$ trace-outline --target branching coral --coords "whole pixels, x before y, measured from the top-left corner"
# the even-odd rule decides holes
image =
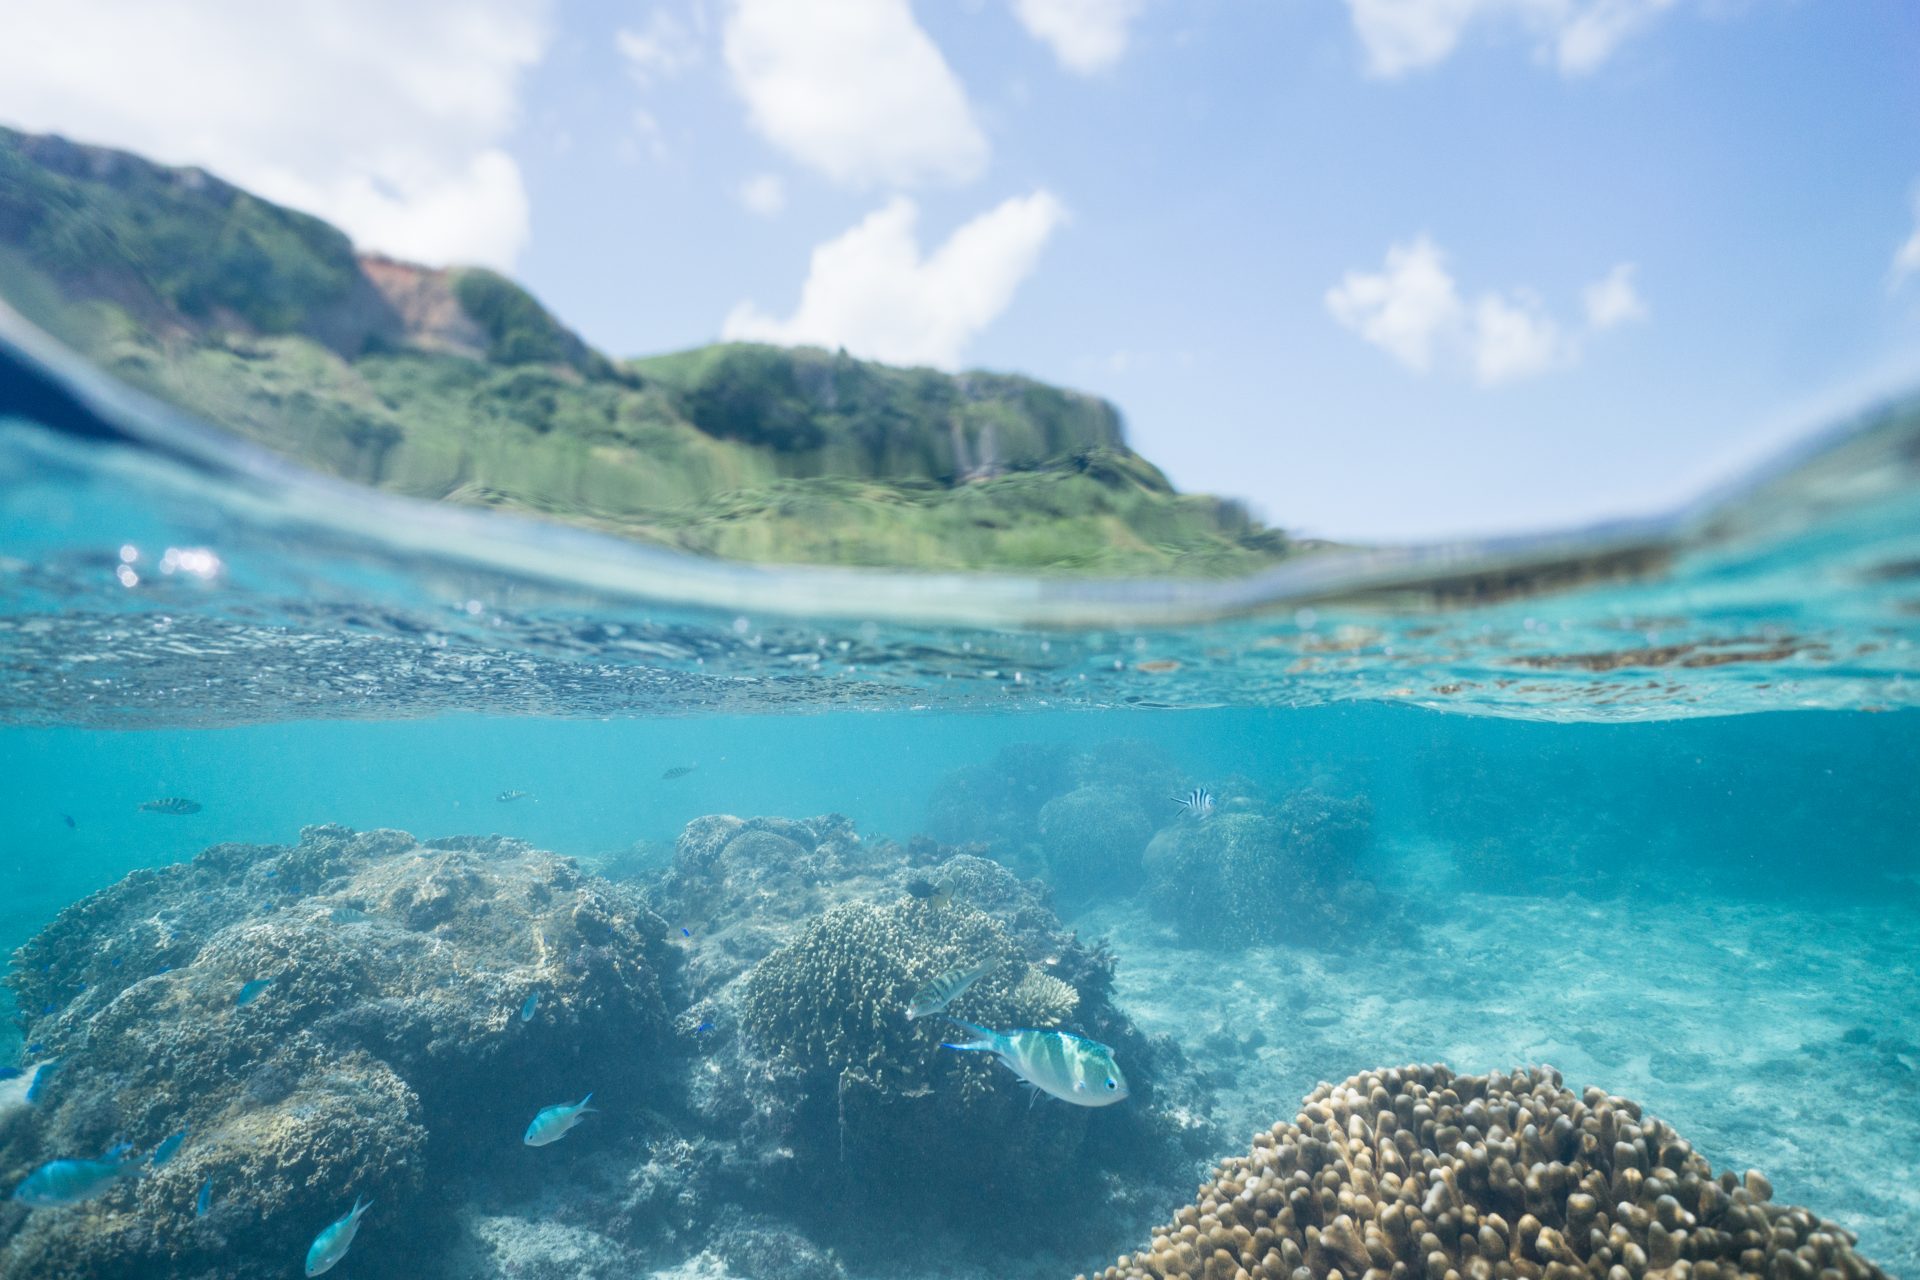
[[[1774,1205],[1771,1187],[1759,1173],[1715,1178],[1708,1163],[1668,1125],[1593,1087],[1576,1097],[1549,1068],[1478,1077],[1455,1075],[1443,1066],[1415,1066],[1364,1073],[1309,1094],[1297,1119],[1256,1136],[1251,1154],[1227,1161],[1172,1223],[1154,1230],[1150,1246],[1102,1272],[1102,1280],[1203,1277],[1207,1280],[1413,1280],[1730,1280],[1739,1275],[1778,1280],[1884,1280],[1884,1272],[1853,1251],[1854,1236],[1804,1209]]]

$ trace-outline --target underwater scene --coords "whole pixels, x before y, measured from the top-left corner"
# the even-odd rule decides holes
[[[1247,6],[1096,0],[224,5],[15,5],[0,27],[0,1280],[1920,1280],[1920,205],[1911,182],[1914,18],[1904,6],[1410,0]]]
[[[20,335],[5,384],[4,849],[0,1273],[9,1276],[657,1276],[816,1280],[886,1276],[1677,1277],[1901,1275],[1920,1263],[1920,846],[1919,412],[1898,400],[1857,417],[1743,486],[1660,520],[1554,538],[1343,554],[1223,586],[952,579],[923,605],[924,579],[823,578],[782,570],[709,582],[724,606],[662,603],[655,552],[495,516],[391,504],[289,472],[203,465],[195,429]]]

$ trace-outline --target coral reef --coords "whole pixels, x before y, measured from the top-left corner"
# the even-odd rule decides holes
[[[1854,1236],[1804,1209],[1773,1204],[1771,1185],[1758,1172],[1719,1175],[1669,1125],[1594,1087],[1576,1097],[1552,1070],[1526,1069],[1509,1075],[1459,1076],[1439,1065],[1374,1070],[1313,1091],[1296,1120],[1256,1136],[1250,1155],[1227,1161],[1172,1223],[1154,1230],[1150,1245],[1102,1272],[1102,1280],[1167,1280],[1172,1277],[1385,1280],[1512,1280],[1516,1278],[1634,1280],[1731,1280],[1736,1276],[1769,1276],[1779,1280],[1883,1280],[1885,1272],[1853,1251]]]
[[[97,1151],[121,1136],[143,1151],[183,1127],[190,1136],[170,1163],[121,1184],[86,1213],[43,1212],[0,1219],[0,1275],[257,1276],[284,1274],[317,1230],[361,1194],[377,1201],[387,1222],[402,1221],[433,1179],[515,1132],[537,1107],[593,1088],[605,1100],[654,1089],[669,1028],[665,926],[628,892],[579,872],[570,861],[500,837],[420,843],[404,832],[308,827],[295,847],[218,844],[187,863],[138,872],[69,908],[17,953],[9,979],[29,1038],[62,1060],[44,1103],[0,1132],[0,1183],[10,1185],[43,1160]],[[362,1262],[395,1254],[423,1232],[375,1230],[371,1218],[354,1251]],[[203,1219],[192,1212],[197,1188],[211,1177],[215,1209]],[[541,994],[535,1018],[522,1022],[518,1012],[529,994]],[[268,986],[242,1004],[240,989],[263,978]]]
[[[863,1208],[884,1207],[929,1225],[992,1227],[1004,1240],[1025,1231],[1098,1235],[1116,1204],[1149,1204],[1153,1189],[1179,1177],[1211,1139],[1210,1094],[1173,1044],[1141,1035],[1111,1001],[1112,955],[1062,930],[1041,885],[1022,881],[1003,865],[926,840],[860,842],[843,819],[786,820],[709,817],[688,824],[671,870],[647,894],[669,920],[690,919],[686,973],[693,1005],[683,1021],[703,1060],[687,1083],[710,1147],[704,1161],[724,1200],[782,1208],[839,1245],[875,1225]],[[1061,1025],[1114,1046],[1136,1090],[1125,1106],[1097,1114],[1061,1104],[1034,1106],[1013,1077],[994,1063],[940,1049],[953,1028],[940,1017],[906,1019],[909,998],[932,977],[987,960],[1000,963],[954,1002],[952,1014],[991,1026]]]
[[[1039,811],[1037,825],[1043,856],[1044,876],[1065,903],[1075,904],[1096,898],[1124,896],[1137,890],[1144,881],[1142,855],[1155,832],[1155,824],[1134,790],[1109,782],[1092,782],[1050,799]]]
[[[1204,819],[1182,819],[1160,830],[1144,854],[1150,902],[1192,941],[1215,947],[1260,941],[1338,942],[1346,931],[1365,923],[1382,905],[1371,885],[1358,876],[1356,862],[1370,838],[1370,803],[1363,797],[1335,797],[1314,789],[1290,794],[1273,812],[1227,809]]]

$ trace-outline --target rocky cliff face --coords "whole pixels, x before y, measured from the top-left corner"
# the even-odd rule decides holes
[[[344,234],[320,220],[267,202],[198,169],[165,167],[123,152],[0,129],[0,298],[119,378],[318,470],[410,496],[507,507],[729,558],[940,568],[1050,568],[1102,573],[1251,570],[1275,559],[1287,545],[1229,502],[1176,494],[1158,469],[1126,447],[1119,412],[1103,400],[1014,375],[893,368],[818,349],[726,344],[617,364],[588,345],[513,281],[481,268],[434,269],[356,253]]]

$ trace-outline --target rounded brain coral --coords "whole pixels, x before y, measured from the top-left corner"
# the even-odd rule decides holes
[[[1758,1173],[1714,1177],[1708,1163],[1666,1123],[1644,1115],[1636,1104],[1592,1088],[1576,1097],[1550,1068],[1479,1077],[1455,1075],[1442,1065],[1371,1071],[1312,1092],[1297,1119],[1256,1136],[1251,1154],[1227,1161],[1172,1223],[1154,1230],[1150,1246],[1102,1272],[1103,1280],[1196,1277],[1212,1280],[1511,1280],[1728,1280],[1745,1275],[1780,1280],[1885,1280],[1883,1271],[1854,1252],[1854,1236],[1804,1209],[1772,1204],[1770,1186]]]

